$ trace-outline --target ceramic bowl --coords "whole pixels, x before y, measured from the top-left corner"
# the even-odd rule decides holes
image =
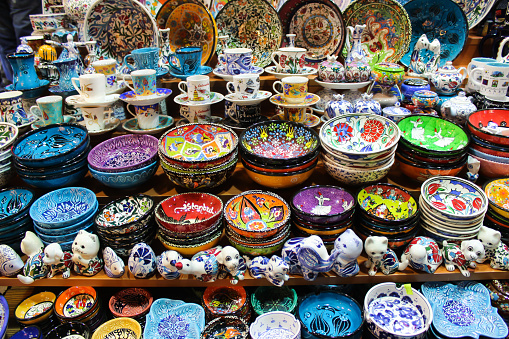
[[[470,148],[495,156],[502,157],[506,158],[509,157],[509,147],[505,147],[494,144],[480,139],[473,135],[471,135],[472,144],[471,142],[470,147]]]
[[[187,245],[179,245],[171,243],[166,240],[159,234],[157,237],[165,247],[169,250],[174,250],[178,252],[183,256],[187,257],[191,257],[195,254],[201,251],[209,249],[217,245],[219,242],[224,231],[220,230],[217,233],[213,234],[210,238],[203,242],[199,244]]]
[[[438,156],[434,155],[426,154],[417,150],[406,147],[403,143],[399,143],[397,153],[412,161],[425,162],[431,165],[431,166],[436,165],[441,165],[453,163],[460,161],[461,159],[465,157],[465,152],[458,155],[442,155]]]
[[[87,168],[87,155],[91,148],[86,148],[83,153],[78,155],[74,158],[64,163],[59,164],[56,166],[49,166],[41,168],[35,168],[21,164],[22,163],[13,162],[13,166],[16,170],[19,175],[29,176],[53,176],[81,168]]]
[[[140,324],[136,320],[129,318],[115,318],[104,323],[96,329],[92,336],[92,339],[140,339],[142,336],[142,329]]]
[[[97,201],[95,193],[88,189],[80,187],[69,187],[56,190],[48,193],[37,199],[30,208],[30,217],[39,225],[50,228],[55,227],[64,227],[82,221],[92,213]]]
[[[225,316],[223,317],[214,319],[206,325],[201,335],[201,339],[211,339],[220,337],[223,335],[227,334],[229,337],[237,339],[247,339],[249,332],[249,328],[245,321],[241,318],[236,316]]]
[[[66,23],[67,15],[64,13],[53,13],[49,14],[33,14],[29,15],[33,31],[53,31],[59,29],[66,29]]]
[[[483,189],[488,199],[490,208],[504,218],[509,218],[509,178],[505,177],[507,178],[493,179],[489,181],[484,184]]]
[[[215,224],[212,225],[210,229],[207,230],[204,234],[198,235],[190,234],[195,236],[185,237],[181,237],[166,233],[166,229],[159,227],[159,236],[168,242],[177,246],[190,245],[198,245],[208,240],[212,237],[219,232],[223,225],[222,220],[218,220]]]
[[[287,312],[273,311],[258,316],[254,322],[250,325],[249,332],[252,339],[275,338],[281,338],[296,339],[301,337],[301,325],[300,323],[293,314]]]
[[[113,295],[109,300],[109,309],[114,317],[126,317],[137,318],[147,313],[152,305],[153,299],[152,295],[148,290],[141,288],[128,288],[120,291]]]
[[[321,291],[323,292],[309,294],[300,299],[296,311],[296,315],[301,323],[303,336],[305,338],[352,338],[359,339],[361,338],[364,321],[362,308],[357,301],[345,294],[332,291]]]
[[[487,160],[471,154],[472,157],[480,161],[480,165],[479,174],[484,177],[489,178],[497,178],[506,176],[509,172],[509,164],[503,163]]]
[[[67,226],[62,226],[58,225],[50,227],[41,225],[34,223],[34,228],[41,233],[50,236],[63,236],[81,229],[88,227],[88,225],[92,223],[99,206],[98,201],[94,206],[90,215],[81,221],[71,225]]]
[[[89,328],[86,324],[78,322],[69,322],[58,325],[54,328],[45,335],[45,339],[63,339],[70,338],[89,339],[91,335],[91,332]]]
[[[245,166],[244,165],[244,169],[250,178],[258,184],[267,187],[274,189],[284,189],[296,186],[301,184],[307,180],[312,174],[316,166],[316,162],[313,166],[295,172],[281,173],[267,172],[258,170]]]
[[[35,200],[34,193],[31,189],[27,188],[16,187],[14,188],[8,188],[0,190],[0,223],[4,226],[11,222],[27,215],[31,206]]]
[[[371,183],[379,181],[387,175],[390,169],[394,163],[394,159],[393,159],[384,166],[374,169],[367,168],[365,169],[353,168],[336,164],[326,161],[322,162],[328,174],[338,181],[346,185],[359,185]]]
[[[181,241],[199,241],[200,242],[204,240],[206,236],[212,234],[210,233],[215,233],[218,229],[222,227],[223,223],[222,218],[222,214],[215,223],[204,229],[198,232],[191,232],[184,226],[186,230],[182,232],[175,232],[171,231],[162,224],[156,217],[156,221],[159,227],[159,232],[171,241],[173,239],[177,239]]]
[[[466,164],[466,157],[460,162],[449,164],[437,165],[433,165],[427,164],[423,162],[411,161],[407,159],[400,154],[396,152],[396,159],[398,163],[399,168],[403,174],[412,179],[419,182],[423,182],[429,178],[439,176],[449,175],[450,176],[455,176],[459,174]]]
[[[158,139],[152,136],[143,134],[128,134],[106,140],[93,148],[88,155],[89,166],[93,169],[99,172],[103,172],[114,173],[132,171],[146,166],[156,161],[158,145]]]
[[[99,305],[97,293],[95,289],[89,286],[74,286],[65,290],[59,294],[54,303],[54,311],[58,318],[62,319],[64,321],[70,321],[79,319],[83,319],[94,312],[98,307]]]
[[[290,210],[288,204],[280,196],[270,192],[258,191],[253,190],[244,192],[232,198],[225,204],[224,211],[224,217],[229,226],[238,234],[246,237],[257,238],[264,238],[272,236],[276,234],[278,230],[287,224],[290,218]]]
[[[71,232],[66,232],[65,234],[61,235],[47,235],[43,232],[40,232],[40,230],[45,230],[40,228],[35,228],[38,226],[34,225],[34,228],[35,232],[40,239],[45,242],[49,243],[58,242],[58,243],[65,242],[73,241],[77,235],[80,230],[85,230],[89,232],[93,232],[93,222],[89,222],[89,223],[84,226],[86,227],[76,229]]]
[[[84,178],[88,171],[85,162],[82,167],[67,171],[51,175],[39,175],[37,176],[33,175],[27,176],[22,174],[18,172],[18,175],[24,182],[33,187],[48,190],[52,190],[68,186],[71,186],[76,184]]]
[[[497,163],[505,164],[509,164],[509,157],[503,157],[495,156],[472,148],[469,149],[469,154],[477,157],[482,159]]]
[[[470,132],[476,137],[485,141],[506,147],[509,146],[509,134],[496,134],[486,129],[486,128],[490,122],[502,127],[507,127],[507,122],[509,118],[509,110],[501,109],[487,109],[475,112],[470,115],[467,120],[467,126]]]
[[[17,332],[13,334],[10,338],[17,339],[28,339],[26,338],[35,339],[40,339],[44,338],[43,334],[41,330],[38,326],[33,325],[24,328]]]
[[[314,156],[320,145],[319,139],[317,133],[312,129],[297,123],[286,121],[270,120],[255,124],[246,129],[241,135],[239,145],[240,151],[243,157],[258,162],[277,165],[287,165],[301,163]]]
[[[2,138],[0,141],[0,150],[3,152],[8,149],[10,149],[10,146],[17,140],[19,132],[18,127],[12,124],[5,122],[0,122],[0,132],[2,136]]]
[[[220,165],[231,160],[232,154],[236,151],[238,143],[238,138],[234,131],[227,127],[221,125],[210,123],[199,123],[195,124],[186,124],[171,129],[164,133],[159,140],[159,153],[165,161],[173,165],[181,168],[204,169]]]
[[[316,154],[310,159],[302,163],[286,165],[277,165],[258,163],[248,158],[241,158],[241,161],[244,167],[244,168],[248,168],[269,173],[287,173],[300,171],[315,165],[318,161],[318,157],[321,152],[316,152]]]
[[[350,159],[364,159],[366,160],[375,159],[381,155],[396,148],[400,136],[400,132],[395,123],[389,119],[376,115],[367,115],[345,114],[329,120],[323,124],[320,130],[320,141],[330,149],[339,154]]]
[[[268,256],[280,251],[284,244],[290,236],[290,232],[285,232],[287,233],[283,233],[283,237],[275,243],[272,242],[268,244],[260,244],[256,245],[252,244],[240,243],[237,241],[235,237],[228,237],[230,244],[234,247],[241,253],[246,255],[257,256]]]
[[[225,223],[225,228],[228,238],[235,240],[235,242],[241,244],[241,245],[252,246],[256,247],[273,245],[279,242],[284,238],[288,237],[290,230],[290,223],[281,227],[275,235],[268,237],[260,238],[256,238],[243,236],[235,232],[235,230],[229,225]]]
[[[349,228],[353,225],[353,218],[352,220],[340,226],[335,225],[328,228],[317,228],[311,227],[305,224],[301,224],[296,221],[292,221],[292,225],[301,233],[305,233],[309,235],[317,235],[323,237],[331,237],[338,236]]]
[[[259,286],[251,296],[251,304],[254,311],[259,315],[270,312],[279,311],[293,313],[297,304],[297,294],[294,289],[284,286],[280,287],[274,286]]]
[[[53,313],[53,305],[57,296],[52,292],[45,291],[33,295],[23,300],[15,309],[14,313],[16,321],[24,325],[28,325],[40,323],[45,321],[50,318]]]
[[[160,164],[156,161],[149,164],[144,167],[129,171],[123,172],[118,172],[114,173],[104,172],[97,171],[89,166],[88,168],[92,176],[97,180],[106,186],[119,189],[129,189],[140,185],[148,181],[155,174]]]
[[[202,298],[202,303],[204,307],[206,314],[210,314],[210,318],[220,317],[230,315],[238,315],[245,307],[249,308],[249,300],[245,289],[241,286],[220,286],[218,287],[208,287],[206,288]]]
[[[340,164],[346,166],[350,167],[363,168],[370,168],[379,167],[385,165],[393,159],[396,149],[391,150],[382,156],[375,159],[369,160],[355,160],[349,159],[338,154],[324,145],[322,145],[323,153],[322,151],[322,156],[327,158],[331,162]]]

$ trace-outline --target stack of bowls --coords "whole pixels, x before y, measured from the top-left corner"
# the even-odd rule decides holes
[[[173,184],[189,189],[209,189],[223,184],[234,172],[238,159],[237,155],[238,137],[230,128],[221,125],[210,123],[198,123],[196,124],[186,124],[169,130],[160,138],[158,152],[163,170]]]
[[[323,124],[320,130],[320,138],[323,151],[322,156],[325,169],[333,178],[346,185],[357,185],[377,182],[386,176],[394,162],[394,156],[400,136],[400,131],[394,122],[384,117],[370,114],[361,115],[353,114],[345,114],[329,120]]]
[[[100,239],[102,248],[108,247],[112,248],[119,256],[125,258],[129,256],[129,250],[137,244],[142,242],[149,245],[155,237],[157,230],[153,213],[155,206],[153,199],[149,196],[140,194],[139,195],[123,197],[113,201],[101,208],[94,219],[94,228]]]
[[[4,149],[6,148],[0,148],[0,187],[3,187],[7,185],[12,177],[14,173],[14,170],[12,164],[12,153],[10,148]]]
[[[88,189],[80,187],[70,187],[56,190],[48,193],[42,196],[35,201],[30,208],[30,215],[34,223],[34,229],[37,234],[45,245],[52,243],[59,243],[63,250],[67,251],[71,250],[73,241],[80,230],[92,231],[93,219],[98,209],[98,202],[95,193]]]
[[[106,140],[93,148],[88,155],[88,167],[92,176],[105,185],[114,188],[131,188],[142,184],[150,179],[154,174],[158,167],[158,158],[157,154],[158,142],[157,138],[149,135],[139,134],[129,134]]]
[[[474,184],[466,180],[454,177],[444,176],[440,176],[429,179],[422,184],[419,202],[421,214],[421,225],[425,232],[425,236],[431,237],[439,243],[443,243],[443,240],[459,242],[469,239],[475,238],[480,228],[483,224],[483,220],[488,207],[488,200],[486,195],[483,190]]]
[[[279,196],[271,192],[259,191],[247,191],[232,198],[225,204],[224,215],[226,232],[229,242],[241,253],[255,256],[272,254],[282,248],[285,242],[289,238],[290,232],[290,209],[287,203]]]
[[[23,300],[16,308],[14,313],[16,321],[23,327],[34,325],[38,326],[45,335],[59,323],[54,315],[53,309],[54,303],[56,299],[56,295],[52,292],[45,291],[33,295]]]
[[[403,119],[398,122],[398,126],[401,131],[401,137],[396,155],[401,172],[411,179],[422,182],[429,178],[434,176],[445,175],[455,176],[466,166],[468,146],[470,138],[463,128],[447,120],[431,115],[413,115]]]
[[[15,141],[12,147],[13,165],[19,177],[28,184],[38,188],[47,189],[53,189],[73,185],[82,179],[87,172],[87,158],[90,142],[89,134],[84,126],[63,123],[45,126],[27,133]]]
[[[484,225],[500,232],[504,243],[509,243],[509,178],[494,179],[486,183],[483,188],[489,203],[488,209],[484,221]]]
[[[333,247],[334,242],[339,235],[352,226],[355,207],[355,199],[351,193],[337,186],[321,185],[306,187],[298,191],[290,200],[290,206],[292,214],[293,235],[305,237],[313,235],[318,235],[324,242],[327,247]]]
[[[472,144],[469,151],[470,155],[480,161],[480,174],[485,177],[494,178],[505,177],[509,172],[509,135],[506,123],[509,118],[509,110],[499,109],[490,109],[486,110],[482,110],[472,113],[468,118],[467,125],[472,137]]]
[[[165,247],[171,250],[175,250],[185,256],[191,256],[202,250],[210,248],[216,245],[222,235],[223,229],[222,219],[223,211],[223,203],[220,198],[212,194],[204,193],[191,192],[189,193],[178,194],[164,200],[157,205],[155,209],[155,219],[159,227],[158,238]]]
[[[148,290],[141,288],[127,288],[129,289],[124,289],[118,292],[109,299],[109,308],[114,318],[122,318],[129,317],[139,322],[143,330],[145,323],[145,316],[149,311],[153,301],[153,298],[151,294]]]
[[[409,192],[403,188],[395,185],[380,183],[365,186],[360,189],[356,199],[359,207],[356,215],[355,232],[364,240],[369,236],[384,236],[388,238],[388,244],[391,249],[396,250],[403,249],[417,234],[420,230],[419,224],[420,220],[420,216],[418,204]]]
[[[206,320],[210,321],[216,318],[227,316],[237,316],[249,323],[251,316],[251,308],[249,298],[243,286],[219,286],[217,287],[207,287],[202,298],[202,305],[205,311]]]
[[[239,151],[242,157],[241,161],[249,177],[260,185],[276,189],[289,188],[300,184],[310,177],[316,166],[320,149],[320,143],[317,133],[310,128],[294,122],[269,120],[248,127],[240,136]]]
[[[33,227],[33,223],[29,213],[30,208],[35,200],[34,193],[33,191],[27,188],[7,188],[0,191],[0,208],[1,212],[0,216],[0,243],[7,245],[19,253],[20,253],[20,242],[25,235],[25,231],[31,231]]]

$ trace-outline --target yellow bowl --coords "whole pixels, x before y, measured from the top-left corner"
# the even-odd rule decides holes
[[[493,179],[488,182],[484,185],[484,191],[486,194],[489,201],[489,206],[496,212],[506,218],[509,218],[509,208],[505,208],[509,205],[509,178],[500,178],[498,179]]]
[[[170,250],[174,250],[178,252],[183,256],[190,257],[199,252],[205,250],[212,248],[218,244],[224,232],[217,232],[219,233],[212,238],[200,244],[190,246],[173,244],[168,242],[164,239],[158,234],[157,237],[160,241],[166,248]]]
[[[142,334],[142,329],[140,324],[135,320],[131,318],[115,318],[104,323],[96,329],[92,336],[92,339],[116,338],[131,339],[137,339],[141,338]],[[116,335],[110,334],[115,331]]]
[[[499,207],[495,204],[493,204],[490,202],[489,204],[492,209],[499,214],[506,218],[509,218],[509,211],[501,208]]]
[[[56,295],[52,292],[45,291],[35,294],[24,300],[16,307],[15,312],[15,317],[18,322],[25,325],[31,325],[36,324],[42,322],[46,320],[52,315],[53,311],[53,306],[56,299]]]
[[[254,170],[251,168],[244,167],[245,170],[250,178],[257,183],[263,186],[276,189],[280,189],[293,187],[302,183],[308,179],[311,175],[316,167],[316,163],[310,167],[300,171],[294,173],[292,172],[285,174],[286,173],[281,173],[265,172]]]

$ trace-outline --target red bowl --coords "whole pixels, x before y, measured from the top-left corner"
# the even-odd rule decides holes
[[[434,167],[426,166],[423,162],[423,164],[412,162],[400,156],[400,154],[396,153],[396,161],[398,162],[401,172],[411,179],[419,182],[423,182],[432,177],[439,176],[457,176],[458,172],[459,174],[466,164],[466,158],[464,162],[457,164],[453,167],[445,165],[445,164],[441,167]]]
[[[487,109],[474,112],[468,117],[467,124],[468,128],[472,134],[481,139],[490,142],[500,145],[505,146],[509,146],[509,136],[500,135],[496,135],[483,130],[481,128],[488,126],[488,122],[493,122],[500,126],[508,127],[507,124],[509,121],[509,110],[501,109]]]
[[[481,152],[496,156],[509,158],[509,148],[493,144],[483,140],[478,139],[474,137],[472,139],[472,144],[471,142],[470,147]]]
[[[480,175],[489,178],[495,178],[506,177],[509,173],[509,164],[501,163],[488,160],[479,157],[472,154],[469,155],[480,161],[480,167],[479,171]]]
[[[205,310],[209,312],[214,316],[221,316],[234,315],[241,312],[244,309],[249,306],[249,301],[244,287],[240,286],[225,286],[213,287],[211,286],[206,288],[202,300]]]

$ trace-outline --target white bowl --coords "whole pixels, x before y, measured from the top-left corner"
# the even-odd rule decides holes
[[[366,184],[370,183],[377,182],[387,175],[390,169],[394,163],[394,157],[389,163],[382,167],[374,169],[370,168],[354,168],[340,165],[329,162],[324,161],[324,166],[327,172],[335,179],[344,184],[349,185],[357,185]]]
[[[296,339],[301,337],[301,324],[291,313],[279,311],[275,311],[271,312],[265,313],[257,317],[255,321],[250,326],[250,335],[252,339],[274,338],[275,339]]]

